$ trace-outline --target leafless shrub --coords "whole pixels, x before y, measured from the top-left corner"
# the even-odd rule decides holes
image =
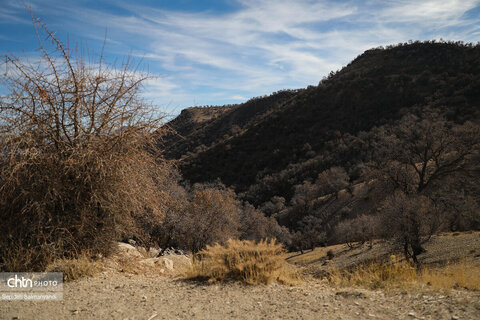
[[[319,174],[316,183],[321,189],[321,194],[328,194],[337,192],[342,189],[348,186],[350,179],[344,168],[340,167],[333,167],[327,170],[326,170]]]
[[[55,37],[35,16],[33,21],[43,56],[33,62],[11,56],[5,56],[8,72],[1,80],[10,93],[0,99],[0,218],[2,222],[0,233],[0,270],[42,270],[53,257],[73,257],[86,250],[108,254],[111,242],[123,234],[136,233],[140,239],[148,234],[142,234],[141,227],[161,218],[169,197],[161,188],[168,184],[170,168],[163,160],[154,157],[148,150],[152,148],[150,133],[158,126],[160,120],[153,111],[139,96],[141,84],[148,77],[134,68],[128,59],[118,68],[105,64],[102,54],[88,63],[79,52],[74,52]]]
[[[172,202],[166,212],[165,218],[161,225],[156,228],[154,237],[162,248],[175,247],[181,248],[196,252],[215,243],[224,243],[229,239],[241,239],[258,241],[266,239],[276,239],[282,243],[288,245],[290,241],[290,232],[285,228],[280,226],[274,218],[265,216],[249,204],[242,204],[238,201],[234,192],[223,185],[218,184],[196,184],[191,190],[179,189],[175,196],[171,196]]]
[[[292,236],[292,238],[290,250],[299,251],[303,254],[304,250],[309,249],[313,251],[316,246],[325,246],[326,240],[326,233],[315,229],[316,228],[311,228],[304,230],[295,232]]]
[[[251,240],[258,241],[266,239],[275,239],[286,246],[289,246],[291,241],[291,237],[287,228],[281,227],[273,217],[267,217],[260,211],[255,209],[252,205],[247,204],[243,206],[241,211],[240,224],[241,240]]]
[[[369,242],[370,247],[372,245],[372,241],[377,237],[381,236],[381,232],[382,228],[381,224],[382,222],[380,217],[376,215],[362,215],[355,218],[342,221],[335,228],[335,240],[339,242],[347,243],[347,245],[352,246],[354,242],[358,242],[362,243]]]
[[[240,236],[239,227],[240,219],[239,204],[233,191],[224,187],[223,185],[206,185],[196,184],[190,193],[185,192],[185,198],[177,202],[173,210],[169,210],[166,216],[163,224],[158,232],[161,236],[160,245],[164,247],[172,246],[181,247],[196,252],[204,248],[217,242],[222,243],[231,238],[237,238]]]
[[[400,191],[398,191],[385,199],[381,211],[384,229],[384,236],[393,240],[399,247],[403,249],[406,259],[410,258],[417,264],[417,256],[425,251],[422,245],[426,241],[439,229],[443,221],[442,214],[430,199],[424,196],[414,195],[407,195]]]

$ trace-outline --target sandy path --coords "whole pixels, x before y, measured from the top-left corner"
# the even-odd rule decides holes
[[[259,286],[246,286],[238,284],[205,285],[196,283],[179,281],[168,277],[157,277],[108,273],[65,284],[64,300],[60,302],[42,302],[0,301],[0,319],[204,319],[416,319],[480,319],[480,292],[452,291],[448,296],[439,294],[391,294],[359,289],[336,289],[315,280],[308,281],[300,285],[293,287],[279,285]]]

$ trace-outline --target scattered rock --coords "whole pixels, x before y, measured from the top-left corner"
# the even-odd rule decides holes
[[[130,244],[119,242],[117,248],[118,248],[118,252],[122,255],[134,256],[138,257],[142,257],[142,255],[135,247]]]
[[[174,270],[173,265],[173,261],[167,258],[161,258],[161,261],[163,265],[164,265],[167,270],[172,271]]]
[[[152,257],[158,257],[160,253],[160,249],[155,248],[151,247],[150,247],[148,251],[149,255]]]

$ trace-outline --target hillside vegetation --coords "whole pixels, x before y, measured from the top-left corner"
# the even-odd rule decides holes
[[[440,229],[459,230],[479,228],[478,201],[478,164],[480,100],[480,47],[476,45],[433,41],[408,43],[368,50],[337,72],[332,72],[317,85],[299,90],[284,90],[237,105],[220,107],[189,108],[167,125],[181,134],[171,134],[162,141],[165,157],[178,160],[183,178],[192,183],[218,180],[235,189],[240,198],[252,204],[266,215],[275,217],[280,224],[289,228],[293,235],[289,245],[293,248],[305,248],[321,244],[357,240],[367,240],[373,236],[392,237],[396,230],[398,240],[408,233],[410,238],[398,246],[409,246],[413,258],[422,252],[422,242]]]
[[[330,152],[328,142],[334,142],[345,134],[353,135],[399,119],[406,112],[411,112],[414,107],[429,107],[442,108],[449,119],[459,121],[478,117],[480,98],[480,67],[478,63],[480,56],[480,47],[450,43],[432,43],[407,44],[381,49],[368,50],[339,71],[333,72],[316,86],[310,86],[306,89],[278,92],[268,96],[255,98],[243,104],[223,107],[197,107],[184,110],[181,115],[168,124],[181,135],[162,141],[167,157],[179,159],[183,157],[182,172],[185,178],[192,182],[210,181],[219,178],[225,183],[234,187],[241,192],[256,184],[267,175],[274,175],[292,166],[304,163],[321,155],[325,158]],[[341,159],[327,159],[311,172],[294,178],[296,182],[314,178],[316,171],[328,168],[334,164],[350,166],[357,160],[346,155]],[[290,185],[276,194],[288,198],[292,196],[293,190]],[[264,194],[256,203],[270,199],[270,194]],[[202,121],[198,121],[199,115],[209,113],[211,117],[202,117]]]
[[[480,88],[480,46],[457,43],[419,42],[369,50],[341,70],[330,74],[317,85],[304,89],[284,90],[237,105],[218,107],[190,108],[162,127],[155,111],[141,96],[141,83],[149,78],[145,73],[137,73],[129,60],[119,69],[104,63],[101,55],[89,63],[60,41],[32,14],[42,54],[41,59],[31,62],[7,55],[5,64],[12,70],[0,79],[9,93],[0,97],[0,217],[4,222],[0,234],[0,271],[46,270],[59,261],[88,260],[110,255],[117,241],[131,240],[142,246],[161,248],[160,255],[171,247],[197,253],[210,246],[227,244],[231,239],[257,242],[273,238],[290,250],[304,250],[337,243],[372,243],[373,239],[387,239],[393,250],[401,250],[406,259],[418,264],[426,242],[437,232],[479,229],[480,128],[479,124]],[[53,40],[46,43],[41,36]]]

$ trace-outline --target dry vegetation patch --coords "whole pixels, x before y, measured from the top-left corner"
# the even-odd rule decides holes
[[[426,286],[435,290],[446,290],[457,289],[480,290],[480,268],[478,265],[464,261],[459,263],[451,263],[441,267],[432,268],[427,266],[420,268],[416,268],[415,266],[392,255],[391,259],[388,263],[373,262],[359,265],[351,270],[344,270],[332,269],[327,278],[330,283],[344,287],[366,287],[370,289],[384,288],[385,289],[400,289],[404,290],[413,289]]]
[[[90,277],[95,275],[103,270],[104,266],[100,261],[93,259],[84,253],[75,258],[67,259],[68,258],[57,259],[46,268],[46,272],[62,272],[65,281],[70,281],[79,279],[86,276]]]
[[[228,240],[225,245],[217,244],[213,246],[209,246],[195,255],[192,267],[186,274],[186,279],[204,279],[210,282],[230,280],[242,281],[248,284],[268,284],[273,282],[277,282],[287,284],[294,284],[299,281],[299,277],[296,273],[294,267],[290,265],[286,262],[287,255],[281,244],[277,244],[274,240],[264,240],[257,243],[250,241]]]
[[[433,236],[430,242],[425,245],[426,252],[418,256],[421,266],[415,266],[405,260],[402,253],[391,257],[391,253],[394,248],[384,241],[374,241],[372,247],[358,243],[354,243],[350,246],[343,244],[319,248],[304,254],[295,254],[290,257],[288,261],[303,267],[303,272],[314,277],[328,279],[334,286],[348,286],[372,288],[415,290],[420,288],[443,291],[453,289],[480,290],[480,262],[478,258],[480,253],[480,232],[446,233]],[[333,259],[329,260],[326,253],[331,250],[334,254]]]

